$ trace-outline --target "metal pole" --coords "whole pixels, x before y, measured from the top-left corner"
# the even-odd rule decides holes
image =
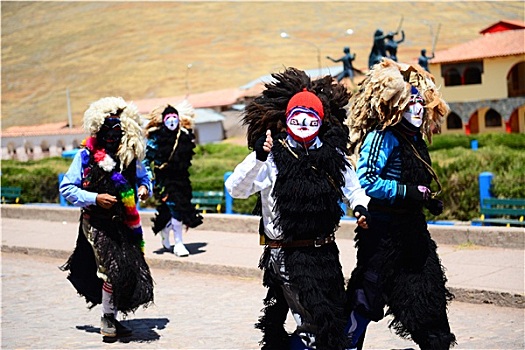
[[[66,88],[67,107],[68,115],[68,127],[71,128],[73,127],[73,125],[71,109],[70,99],[69,88]]]

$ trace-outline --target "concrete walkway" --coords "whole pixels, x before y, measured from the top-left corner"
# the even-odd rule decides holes
[[[446,269],[448,285],[456,296],[456,300],[477,303],[486,303],[508,307],[525,308],[524,273],[524,240],[525,230],[520,228],[501,228],[475,227],[458,225],[450,226],[430,225],[429,230],[438,244],[438,252]],[[198,229],[188,231],[185,235],[185,243],[191,255],[182,259],[169,253],[160,254],[156,252],[161,246],[159,236],[154,236],[150,228],[151,212],[141,212],[145,233],[146,257],[150,266],[158,268],[176,268],[190,271],[258,278],[262,275],[257,267],[263,248],[258,244],[257,218],[250,216],[218,214],[205,214],[205,223]],[[66,260],[74,248],[78,229],[79,209],[71,208],[20,205],[1,205],[2,251],[59,257]],[[343,221],[337,235],[337,243],[340,250],[344,273],[347,278],[354,267],[356,252],[352,238],[355,225],[352,221]]]

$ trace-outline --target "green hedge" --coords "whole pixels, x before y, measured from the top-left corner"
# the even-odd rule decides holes
[[[508,198],[525,198],[525,152],[525,147],[518,149],[511,149],[505,146],[499,146],[482,147],[477,150],[467,148],[457,147],[435,151],[431,151],[431,157],[433,161],[433,166],[443,186],[443,192],[439,197],[444,201],[445,207],[444,213],[436,219],[458,220],[467,221],[475,217],[479,217],[479,174],[483,172],[490,172],[494,174],[492,190],[495,197]],[[433,189],[437,188],[434,183]]]
[[[34,161],[21,162],[10,160],[2,160],[2,166],[1,185],[7,187],[20,187],[22,190],[20,203],[59,203],[58,180],[58,174],[66,172],[72,160],[56,157]]]
[[[429,219],[466,221],[479,216],[479,198],[478,177],[481,172],[490,172],[494,173],[493,184],[493,196],[505,198],[525,198],[525,138],[525,134],[485,134],[473,136],[455,135],[435,135],[432,143],[429,147],[434,168],[443,186],[443,190],[439,198],[444,199],[445,207],[444,213],[437,217],[429,216]],[[2,186],[17,186],[22,188],[21,203],[41,202],[58,203],[58,174],[67,170],[72,160],[60,158],[50,158],[37,161],[22,162],[6,160],[2,162]],[[223,190],[224,174],[232,170],[250,152],[246,147],[225,143],[197,146],[190,171],[193,189],[197,191],[210,190]],[[234,211],[240,213],[251,213],[257,198],[252,196],[245,200],[234,200]],[[470,146],[473,139],[478,140],[478,150],[472,150]],[[154,202],[150,199],[146,206],[154,206]],[[433,183],[433,191],[437,188]]]
[[[233,171],[236,165],[242,161],[250,152],[247,147],[225,143],[198,145],[195,150],[195,155],[190,169],[190,173],[193,190],[198,191],[211,190],[220,191],[224,191],[224,176],[226,172]],[[233,202],[233,211],[237,213],[251,213],[256,201],[256,196],[254,195],[247,199],[235,199]]]

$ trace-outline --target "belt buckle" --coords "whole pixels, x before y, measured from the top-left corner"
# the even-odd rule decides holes
[[[325,240],[321,239],[318,239],[314,240],[314,247],[317,248],[322,246],[325,242]]]

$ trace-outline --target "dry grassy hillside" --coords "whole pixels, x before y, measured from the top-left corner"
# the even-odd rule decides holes
[[[379,27],[386,31],[395,30],[402,16],[406,39],[399,47],[398,56],[401,61],[412,61],[417,57],[421,48],[431,49],[432,33],[441,22],[437,51],[477,37],[480,30],[503,18],[523,20],[524,6],[522,1],[382,2],[356,2],[352,1],[326,2],[249,1],[217,2],[18,2],[2,1],[2,128],[17,125],[30,125],[67,120],[66,89],[69,89],[75,125],[79,124],[83,112],[89,103],[103,96],[119,95],[129,100],[180,95],[189,91],[194,93],[240,86],[259,77],[289,66],[307,69],[318,67],[316,46],[319,46],[323,66],[334,66],[325,56],[341,57],[344,45],[357,54],[356,67],[365,69],[374,31]],[[283,39],[279,36],[283,30],[299,40]],[[348,28],[354,29],[353,36],[343,35]]]

